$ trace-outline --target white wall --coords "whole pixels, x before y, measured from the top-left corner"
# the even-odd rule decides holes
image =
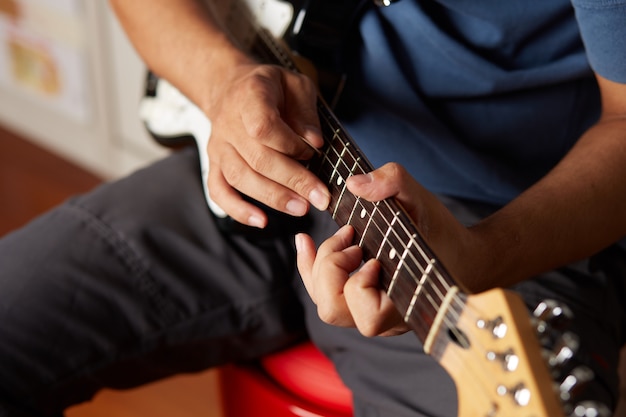
[[[78,9],[71,18],[51,10],[64,2],[41,0],[18,0],[40,27],[48,27],[51,39],[41,44],[50,49],[56,44],[70,46],[84,65],[80,74],[74,74],[70,71],[63,75],[68,78],[65,82],[83,87],[78,89],[81,93],[64,101],[79,112],[67,111],[58,96],[50,98],[20,82],[12,84],[5,68],[10,67],[9,62],[0,63],[5,69],[4,82],[0,83],[0,123],[23,134],[42,146],[105,178],[118,177],[166,154],[166,150],[155,144],[145,131],[138,118],[137,105],[142,93],[145,68],[128,42],[105,1],[63,0],[68,4],[74,4]],[[14,31],[5,20],[4,44],[6,49],[6,35],[13,36]]]

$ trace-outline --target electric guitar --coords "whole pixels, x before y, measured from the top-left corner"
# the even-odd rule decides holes
[[[368,172],[374,169],[330,109],[328,88],[327,94],[320,94],[317,106],[325,143],[320,153],[308,162],[308,168],[327,184],[332,196],[328,211],[339,225],[349,224],[354,226],[356,239],[363,250],[365,259],[377,258],[382,264],[380,282],[406,322],[423,343],[424,350],[438,361],[456,382],[459,402],[459,416],[494,417],[524,417],[611,416],[606,406],[589,401],[577,401],[574,394],[579,385],[594,376],[586,367],[574,368],[565,377],[558,372],[574,356],[578,344],[576,336],[550,324],[571,316],[567,307],[548,299],[540,303],[531,316],[520,296],[508,290],[496,289],[479,294],[466,294],[428,246],[403,208],[393,199],[370,203],[349,193],[345,186],[347,177]],[[320,11],[331,6],[333,16],[338,8],[349,14],[345,17],[332,17],[338,28],[327,28],[325,36],[330,32],[346,35],[345,22],[356,20],[362,8],[367,6],[363,0],[340,1],[336,0],[305,1],[306,8],[296,9],[296,3],[282,0],[221,0],[214,11],[240,45],[264,61],[298,71],[290,52],[276,39],[295,39],[304,28],[321,26],[311,20],[315,3]],[[170,84],[149,73],[146,90],[140,109],[140,115],[152,137],[168,147],[194,142],[199,150],[202,177],[207,203],[217,218],[227,219],[226,213],[210,199],[205,187],[209,164],[206,149],[212,125],[201,111]],[[299,45],[310,51],[329,49],[341,51],[342,41],[316,41],[306,37]],[[338,60],[327,58],[324,67],[333,70],[339,68]]]

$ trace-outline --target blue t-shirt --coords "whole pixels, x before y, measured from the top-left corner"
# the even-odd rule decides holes
[[[423,184],[434,192],[499,204],[506,203],[541,177],[560,160],[584,131],[599,117],[599,95],[590,64],[604,77],[626,83],[626,0],[574,0],[575,10],[570,0],[401,0],[388,7],[369,10],[360,24],[361,43],[351,61],[345,93],[337,110],[347,128],[375,168],[389,161],[400,162]]]

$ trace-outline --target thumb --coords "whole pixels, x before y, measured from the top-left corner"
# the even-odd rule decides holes
[[[311,237],[303,233],[300,233],[295,236],[295,242],[297,258],[297,267],[307,291],[313,298],[314,292],[312,287],[313,283],[311,277],[316,254],[316,250],[315,245]],[[314,298],[313,302],[317,302]]]

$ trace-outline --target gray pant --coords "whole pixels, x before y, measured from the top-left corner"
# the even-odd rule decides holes
[[[255,358],[310,337],[327,353],[354,394],[357,416],[456,416],[455,384],[435,361],[421,350],[421,345],[412,332],[399,337],[366,339],[351,329],[334,328],[320,322],[302,286],[294,264],[293,230],[306,229],[319,243],[337,227],[326,213],[313,213],[306,222],[293,224],[291,230],[282,219],[279,236],[221,233],[202,198],[195,151],[186,149],[122,180],[99,187],[96,191],[72,200],[0,240],[0,416],[59,416],[68,405],[88,400],[100,387],[130,387],[180,372],[191,372],[230,362]],[[530,305],[545,297],[563,299],[577,314],[571,328],[581,336],[584,345],[576,360],[593,365],[597,375],[590,392],[613,405],[616,399],[618,351],[623,339],[625,255],[615,246],[591,259],[562,269],[519,286]],[[471,224],[494,208],[445,199],[461,220]]]

